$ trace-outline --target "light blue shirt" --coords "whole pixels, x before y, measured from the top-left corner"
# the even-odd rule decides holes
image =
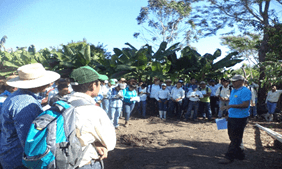
[[[244,87],[242,87],[238,89],[233,89],[230,96],[230,100],[229,105],[237,105],[241,104],[246,101],[250,101],[251,99],[251,91],[247,88],[243,86]],[[248,108],[230,108],[228,112],[229,112],[229,117],[232,118],[245,118],[249,116],[249,114],[250,104],[249,104]]]

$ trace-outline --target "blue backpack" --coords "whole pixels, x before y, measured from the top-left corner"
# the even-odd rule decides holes
[[[27,168],[34,169],[44,169],[49,168],[56,169],[70,169],[77,168],[83,156],[89,145],[82,152],[82,147],[76,135],[75,123],[76,119],[75,115],[76,113],[75,108],[83,105],[87,105],[91,104],[83,100],[76,100],[71,102],[70,104],[64,101],[60,100],[60,101],[55,102],[54,106],[47,110],[43,112],[33,121],[26,139],[24,150],[23,159],[23,163]]]

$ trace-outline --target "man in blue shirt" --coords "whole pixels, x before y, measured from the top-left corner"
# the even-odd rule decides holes
[[[249,110],[250,106],[251,94],[250,90],[244,86],[244,77],[240,75],[234,75],[231,80],[233,85],[233,89],[230,96],[230,101],[228,106],[223,106],[222,109],[227,109],[228,111],[228,134],[231,142],[230,144],[227,152],[224,159],[219,161],[219,163],[223,164],[227,164],[233,162],[235,158],[236,159],[243,160],[245,157],[245,153],[244,155],[243,149],[240,148],[242,141],[244,129],[247,123],[247,119],[249,116]]]
[[[6,169],[13,169],[15,168],[20,169],[25,168],[22,163],[22,157],[25,143],[28,132],[31,124],[34,119],[43,111],[41,104],[37,99],[36,93],[44,92],[46,88],[50,85],[50,83],[60,78],[60,75],[54,72],[50,71],[46,71],[42,65],[38,63],[23,66],[18,68],[18,72],[19,76],[14,78],[7,81],[7,85],[18,88],[18,90],[11,94],[5,101],[2,106],[0,113],[0,160],[1,165]]]

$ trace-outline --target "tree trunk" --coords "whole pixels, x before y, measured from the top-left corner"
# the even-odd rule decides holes
[[[268,27],[265,27],[263,35],[263,38],[259,48],[259,63],[261,63],[265,62],[266,54],[268,50],[268,41],[269,37],[266,31],[266,28]],[[258,98],[259,104],[261,104],[265,102],[267,89],[266,90],[266,86],[261,87],[261,81],[264,80],[265,76],[265,69],[262,65],[260,68],[259,87],[260,86],[258,94]]]

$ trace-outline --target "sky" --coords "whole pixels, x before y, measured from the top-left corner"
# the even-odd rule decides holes
[[[113,53],[113,48],[121,48],[126,47],[125,43],[128,42],[139,49],[145,43],[133,37],[133,33],[138,31],[141,27],[137,25],[136,17],[138,16],[141,7],[147,5],[147,0],[23,0],[0,0],[1,11],[0,12],[0,39],[5,35],[8,37],[5,44],[6,49],[11,48],[16,49],[16,46],[21,47],[27,47],[33,44],[37,50],[52,46],[60,47],[60,44],[66,44],[72,41],[82,41],[84,37],[88,42],[96,45],[99,43],[105,44],[108,51]],[[207,37],[209,38],[200,39],[198,43],[192,43],[192,46],[196,48],[198,52],[202,55],[206,53],[212,53],[218,48],[222,50],[222,56],[226,56],[229,50],[226,46],[221,46],[219,36]]]

